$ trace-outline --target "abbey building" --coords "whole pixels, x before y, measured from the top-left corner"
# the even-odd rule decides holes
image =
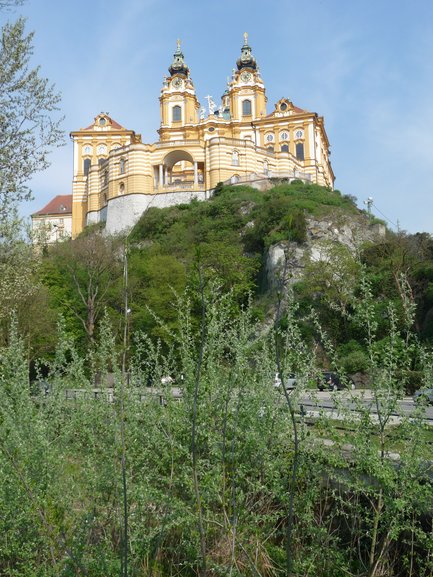
[[[206,109],[198,102],[194,86],[179,43],[169,70],[169,76],[164,78],[160,96],[160,117],[159,140],[151,144],[143,143],[139,134],[122,126],[104,113],[99,114],[89,127],[70,133],[73,140],[74,162],[72,217],[72,237],[77,236],[86,225],[104,221],[107,232],[116,233],[131,227],[146,209],[152,206],[161,207],[188,202],[193,198],[205,199],[210,196],[217,183],[246,183],[256,186],[270,178],[301,179],[333,188],[334,177],[329,158],[329,144],[322,117],[297,107],[287,98],[280,99],[271,112],[267,112],[267,101],[264,83],[246,35],[232,76],[218,106],[209,95]]]

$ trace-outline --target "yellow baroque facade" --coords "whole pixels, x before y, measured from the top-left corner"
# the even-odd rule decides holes
[[[265,87],[245,33],[240,55],[218,107],[210,96],[206,96],[207,109],[200,106],[179,42],[169,71],[170,75],[164,79],[160,97],[160,117],[159,140],[152,144],[142,143],[140,135],[123,127],[105,113],[98,114],[91,126],[71,133],[74,153],[73,201],[72,210],[72,234],[75,238],[87,224],[105,222],[106,231],[111,234],[126,230],[134,224],[145,210],[151,206],[161,207],[188,202],[194,198],[205,199],[210,196],[217,183],[246,183],[260,188],[271,178],[300,179],[333,188],[334,176],[329,157],[329,144],[322,117],[297,107],[287,98],[280,99],[271,113],[267,113]]]

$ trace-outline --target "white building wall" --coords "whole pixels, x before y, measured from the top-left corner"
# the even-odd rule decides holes
[[[126,230],[134,226],[144,212],[151,207],[163,208],[179,204],[190,203],[193,199],[204,200],[210,196],[204,191],[196,192],[188,191],[164,193],[151,195],[143,194],[133,194],[116,197],[108,201],[105,230],[106,235],[117,234]],[[95,212],[93,217],[97,218]],[[93,222],[100,222],[96,220]]]

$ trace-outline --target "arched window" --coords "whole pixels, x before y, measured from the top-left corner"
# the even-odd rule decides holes
[[[235,166],[239,166],[239,154],[237,150],[234,150],[232,154],[232,165]]]
[[[248,116],[252,114],[252,110],[251,101],[247,99],[242,102],[242,115],[244,116]]]
[[[173,107],[172,112],[172,116],[173,122],[178,122],[182,120],[182,111],[180,106],[177,105]]]
[[[281,147],[281,152],[289,152],[289,146],[287,144],[283,144]]]
[[[125,172],[126,162],[124,158],[121,158],[119,162],[119,172],[120,174],[124,174]]]
[[[85,158],[83,164],[83,171],[85,176],[87,176],[89,172],[91,164],[91,159]]]
[[[274,152],[274,147],[272,146],[268,146],[267,149],[268,152]]]
[[[296,158],[299,160],[304,161],[304,144],[302,143],[296,143]]]
[[[123,182],[121,184],[120,182],[119,188],[119,192],[118,190],[119,195],[120,195],[124,194],[125,190],[125,186]]]
[[[105,170],[103,174],[103,186],[107,186],[108,184],[108,170]]]

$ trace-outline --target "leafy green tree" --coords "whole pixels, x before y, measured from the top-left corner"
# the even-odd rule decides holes
[[[54,345],[53,335],[55,327],[55,314],[49,302],[49,297],[45,287],[39,282],[38,273],[40,258],[26,239],[25,232],[19,220],[10,218],[0,222],[0,236],[2,240],[0,244],[0,344],[5,344],[8,339],[11,317],[16,318],[20,333],[27,343],[28,361],[30,362],[40,355],[53,349]]]
[[[5,23],[1,30],[0,63],[0,219],[6,219],[10,210],[18,201],[29,199],[31,194],[27,184],[31,176],[49,166],[48,155],[53,146],[63,143],[63,136],[60,127],[61,120],[57,114],[60,97],[48,80],[40,75],[39,67],[31,68],[30,61],[33,51],[32,42],[34,33],[26,34],[24,20],[20,18],[13,23]],[[0,9],[12,6],[17,3],[7,1],[0,4]]]
[[[122,277],[122,271],[119,248],[120,244],[118,240],[107,238],[96,232],[92,234],[81,236],[75,240],[59,243],[52,247],[44,261],[41,273],[43,282],[48,288],[53,299],[54,304],[59,310],[67,313],[72,327],[72,318],[76,319],[75,331],[84,333],[86,340],[91,343],[94,339],[98,321],[101,319],[105,308],[113,304],[113,310],[120,309],[121,305],[121,292],[115,291],[114,298],[110,291],[115,289],[117,280]]]

